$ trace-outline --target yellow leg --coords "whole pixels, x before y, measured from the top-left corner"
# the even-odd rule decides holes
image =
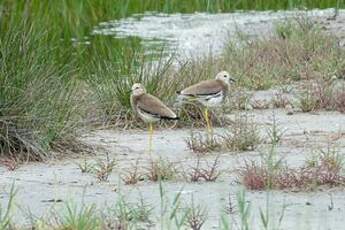
[[[152,147],[152,143],[153,131],[153,127],[152,123],[149,123],[149,153],[151,157]]]
[[[207,124],[207,128],[209,136],[210,137],[214,136],[213,135],[213,131],[211,123],[210,119],[209,121],[208,109],[206,106],[204,113],[205,119]]]

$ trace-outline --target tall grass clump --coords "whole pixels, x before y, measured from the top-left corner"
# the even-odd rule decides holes
[[[56,44],[48,44],[49,34],[44,30],[38,28],[33,24],[26,22],[24,18],[22,22],[14,24],[0,34],[1,43],[0,46],[0,123],[0,156],[6,155],[16,159],[27,160],[40,160],[49,156],[48,150],[52,148],[59,149],[64,145],[70,144],[74,137],[75,126],[79,117],[76,95],[76,83],[73,79],[73,72],[76,71],[73,61],[69,63],[60,63],[57,59],[56,51],[60,47]]]

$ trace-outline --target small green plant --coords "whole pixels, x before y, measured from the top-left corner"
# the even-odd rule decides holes
[[[106,155],[106,159],[105,161],[100,159],[99,158],[94,166],[94,172],[99,181],[107,181],[109,176],[113,170],[117,163],[115,159],[111,159],[109,158],[109,154],[107,151]]]
[[[198,154],[203,155],[210,152],[222,150],[222,139],[219,135],[215,135],[215,134],[211,136],[207,134],[203,134],[199,132],[195,132],[191,131],[191,133],[190,137],[185,140],[189,149]]]
[[[94,169],[94,164],[93,164],[89,162],[85,159],[84,159],[82,163],[77,163],[77,165],[83,174],[84,173],[92,173]]]
[[[132,167],[128,170],[126,172],[121,178],[123,182],[127,185],[132,185],[136,184],[140,181],[142,181],[146,178],[144,178],[144,174],[141,172],[139,170],[138,159],[135,164],[136,165],[132,165]]]
[[[6,208],[5,208],[0,205],[0,229],[11,229],[11,216],[13,211],[14,203],[14,199],[16,195],[16,193],[15,184],[13,183],[10,189],[8,196],[9,196],[8,201]]]
[[[248,117],[248,115],[236,115],[235,119],[232,125],[227,128],[228,130],[223,136],[223,142],[226,150],[235,151],[243,151],[254,150],[261,142],[261,140],[258,127],[251,118]]]
[[[301,94],[298,99],[299,101],[299,106],[303,112],[309,112],[314,111],[317,107],[318,109],[318,100],[310,89],[308,89],[301,93]]]
[[[96,215],[96,209],[95,205],[77,207],[75,204],[71,203],[66,203],[66,212],[60,218],[60,223],[58,227],[58,228],[63,229],[87,230],[90,230],[99,229],[99,224],[100,224],[99,220]]]
[[[139,223],[140,222],[150,222],[150,218],[153,209],[149,204],[145,203],[144,199],[142,197],[138,203],[130,203],[126,201],[124,196],[122,195],[121,194],[115,205],[115,207],[110,209],[110,211],[115,217],[118,223],[123,226],[128,226]]]
[[[271,120],[272,120],[272,124],[270,126],[267,130],[267,134],[269,138],[271,144],[273,145],[277,145],[281,140],[284,133],[284,129],[283,131],[279,126],[277,122],[277,119],[275,113],[273,113]]]
[[[205,208],[200,205],[195,205],[193,195],[190,207],[187,208],[187,212],[186,221],[185,223],[186,227],[192,230],[201,230],[202,228],[202,227],[206,221],[208,216],[206,208]]]
[[[175,164],[166,159],[159,158],[158,160],[152,160],[150,163],[149,168],[148,166],[146,175],[149,180],[152,181],[156,182],[160,180],[171,180],[176,178],[178,171]]]

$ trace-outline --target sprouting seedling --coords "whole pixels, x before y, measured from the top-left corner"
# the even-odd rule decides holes
[[[127,170],[127,173],[121,177],[121,178],[126,185],[133,185],[144,179],[144,175],[139,170],[139,165],[138,159],[135,164],[135,165],[132,166],[130,170]]]
[[[115,158],[111,160],[109,157],[109,153],[107,151],[106,156],[106,160],[104,161],[99,159],[96,163],[94,169],[95,167],[95,172],[96,176],[99,180],[100,181],[107,181],[109,176],[116,164]]]
[[[177,168],[175,163],[168,160],[167,159],[159,158],[159,159],[154,161],[154,160],[151,161],[149,167],[147,167],[147,171],[146,175],[150,181],[156,181],[154,182],[161,180],[170,180],[175,178],[178,172]]]
[[[84,162],[78,163],[77,164],[82,173],[92,173],[94,170],[94,166],[91,162],[90,164],[85,158],[83,161]]]
[[[273,114],[271,118],[272,122],[271,126],[267,129],[267,133],[270,140],[270,143],[274,145],[278,144],[280,142],[285,131],[279,127],[277,119],[275,114],[273,111]]]

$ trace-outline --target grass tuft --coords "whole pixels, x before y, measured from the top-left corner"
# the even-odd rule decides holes
[[[187,227],[192,230],[201,230],[206,221],[208,216],[206,208],[205,208],[200,205],[195,205],[194,200],[192,197],[192,201],[190,207],[187,208],[186,224],[185,222],[186,227]]]
[[[207,153],[217,151],[252,151],[261,143],[261,139],[259,134],[259,130],[256,124],[246,115],[236,115],[234,121],[230,125],[225,128],[225,132],[222,134],[215,133],[211,134],[204,134],[195,132],[191,132],[191,136],[186,139],[187,146],[194,152],[200,155],[204,155]]]
[[[236,115],[234,120],[232,124],[226,129],[228,130],[223,136],[224,144],[226,149],[230,151],[251,151],[255,149],[261,142],[258,126],[254,122],[247,114],[243,115]]]
[[[11,187],[10,191],[8,195],[9,198],[8,199],[7,205],[5,208],[0,205],[0,229],[11,229],[12,225],[12,217],[14,205],[14,199],[16,195],[17,191],[15,188],[15,184],[13,183]]]
[[[133,185],[138,183],[139,182],[144,180],[145,178],[143,173],[139,171],[139,164],[138,159],[135,164],[136,165],[132,165],[132,167],[128,170],[126,172],[121,178],[123,182],[127,185]]]
[[[190,137],[188,137],[185,141],[187,145],[187,147],[195,153],[200,154],[198,155],[203,155],[210,152],[218,151],[222,149],[222,138],[217,135],[214,135],[210,137],[208,134],[204,134],[199,132],[195,132],[191,131]]]
[[[99,181],[108,181],[109,176],[113,170],[117,163],[115,159],[110,159],[109,156],[108,151],[106,154],[106,159],[104,160],[100,160],[99,158],[94,166],[94,171],[96,176]]]
[[[135,224],[141,222],[150,222],[150,217],[152,213],[153,208],[149,205],[145,203],[145,201],[141,198],[139,202],[135,203],[130,203],[125,200],[124,196],[121,195],[117,202],[116,202],[115,206],[112,210],[111,208],[111,213],[114,213],[115,218],[117,223],[120,223],[119,227],[120,226],[124,226],[128,227],[132,225],[130,224]]]
[[[147,167],[147,171],[146,175],[148,179],[149,180],[155,182],[159,181],[160,180],[166,181],[167,180],[172,180],[176,178],[177,176],[178,171],[174,163],[166,159],[159,158],[159,159],[151,161],[149,167]]]
[[[344,113],[345,111],[345,97],[344,90],[345,86],[343,81],[336,80],[333,79],[328,81],[321,80],[310,82],[305,84],[305,88],[302,92],[299,97],[299,106],[303,112],[309,112],[319,110],[321,109],[338,111]]]
[[[219,164],[219,157],[218,155],[212,163],[206,162],[204,163],[207,165],[203,165],[199,156],[197,160],[195,166],[190,166],[187,171],[188,172],[184,172],[184,177],[185,177],[187,181],[194,182],[206,181],[207,182],[213,182],[217,180],[221,174],[222,173],[218,170]]]
[[[274,167],[270,167],[266,162],[257,163],[253,161],[249,162],[246,162],[245,166],[241,169],[240,178],[241,183],[247,188],[253,190],[276,189],[292,189],[309,190],[321,186],[327,186],[331,187],[338,186],[345,186],[345,176],[343,173],[344,160],[342,155],[338,152],[328,148],[327,151],[321,151],[317,158],[306,162],[303,166],[296,168],[292,168],[278,164]]]

